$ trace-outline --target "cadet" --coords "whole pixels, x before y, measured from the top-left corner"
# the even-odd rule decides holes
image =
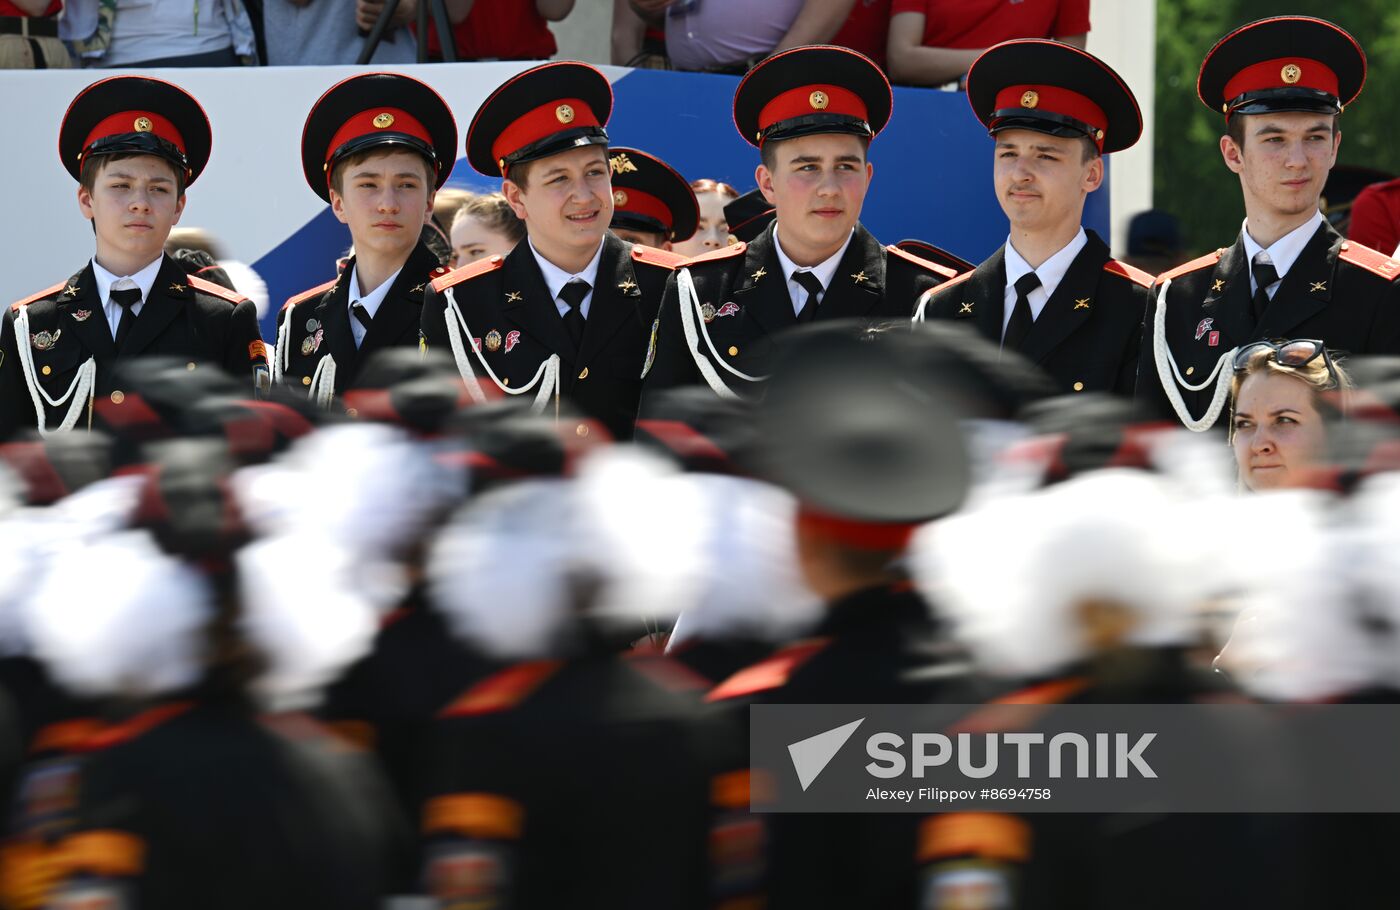
[[[80,212],[94,225],[95,253],[89,264],[68,279],[11,306],[0,329],[0,439],[36,425],[41,434],[88,425],[98,398],[119,405],[126,393],[114,386],[113,368],[117,360],[153,354],[179,357],[192,371],[207,364],[247,379],[251,388],[266,389],[267,365],[253,303],[215,284],[190,275],[164,252],[164,244],[186,205],[185,191],[203,170],[211,151],[210,124],[198,101],[174,84],[146,77],[124,76],[97,81],[77,95],[64,117],[59,136],[60,159],[79,185],[77,196]]]
[[[854,317],[871,321],[908,319],[920,292],[953,276],[952,272],[892,247],[883,247],[858,221],[873,173],[868,157],[869,143],[887,124],[893,107],[890,85],[878,66],[857,52],[837,47],[809,46],[777,54],[750,71],[734,94],[734,121],[744,139],[761,150],[762,162],[754,173],[760,192],[776,209],[775,225],[747,244],[739,243],[692,260],[669,285],[644,371],[647,391],[704,381],[721,396],[752,389],[766,376],[776,334],[799,323]]]
[[[302,165],[307,182],[349,229],[356,253],[336,279],[288,299],[279,317],[274,373],[280,382],[303,386],[322,404],[351,386],[362,364],[378,349],[418,344],[422,301],[426,283],[446,271],[440,258],[421,239],[425,220],[432,215],[435,192],[445,182],[455,161],[457,130],[448,106],[430,87],[410,77],[384,72],[346,78],[321,96],[308,116],[302,139]]]
[[[1247,219],[1232,247],[1220,249],[1160,276],[1144,327],[1136,396],[1147,415],[1180,420],[1193,431],[1209,429],[1223,409],[1231,381],[1230,358],[1236,347],[1262,339],[1307,337],[1325,340],[1329,348],[1355,353],[1400,353],[1400,262],[1341,237],[1319,213],[1319,198],[1340,146],[1339,115],[1361,92],[1366,70],[1365,54],[1352,36],[1330,22],[1306,17],[1275,17],[1245,25],[1223,38],[1205,57],[1198,81],[1198,96],[1207,107],[1225,113],[1227,134],[1218,143],[1226,166],[1239,175]]]
[[[612,92],[606,77],[594,67],[574,62],[557,62],[526,70],[495,90],[475,114],[466,141],[467,159],[480,174],[503,178],[502,191],[526,227],[527,238],[507,256],[481,259],[433,282],[424,304],[422,329],[427,347],[451,352],[474,397],[482,398],[482,381],[512,395],[529,394],[541,410],[561,394],[619,438],[630,438],[640,396],[642,363],[666,279],[680,256],[624,242],[607,230],[615,213],[605,126],[612,109]],[[591,432],[587,422],[576,422],[575,431],[581,436]]]
[[[974,112],[994,138],[994,182],[997,198],[1012,227],[1006,244],[972,272],[939,287],[921,302],[916,318],[963,319],[1004,349],[1017,352],[1050,374],[1060,392],[1107,391],[1131,396],[1135,384],[1141,324],[1153,276],[1113,259],[1105,242],[1081,224],[1086,197],[1102,185],[1105,169],[1103,155],[1132,147],[1142,132],[1141,115],[1131,90],[1111,68],[1081,49],[1047,40],[1016,40],[997,45],[979,57],[967,75],[968,97]]]
[[[614,209],[611,230],[625,241],[670,251],[674,242],[681,242],[693,236],[699,224],[699,205],[694,192],[682,176],[660,159],[636,149],[614,147],[608,152],[612,178]]]

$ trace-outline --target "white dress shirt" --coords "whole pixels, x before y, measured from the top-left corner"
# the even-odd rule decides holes
[[[352,308],[357,302],[366,309],[372,320],[385,299],[390,289],[402,270],[397,270],[376,288],[366,295],[361,293],[358,277],[358,270],[357,266],[352,269],[348,287],[348,306]],[[352,334],[356,347],[360,347],[368,330],[355,316],[352,310],[348,312]]]
[[[778,237],[776,222],[774,228],[774,239],[776,251],[795,314],[800,314],[806,305],[807,290],[791,278],[795,271],[808,271],[814,274],[821,283],[824,295],[830,288],[841,260],[849,246],[854,234],[854,229],[839,249],[830,257],[813,267],[799,266],[787,256]]]
[[[141,291],[141,300],[130,308],[131,317],[136,319],[149,297],[163,261],[163,254],[131,276],[118,276],[103,267],[93,258],[92,265],[99,295],[110,331],[115,341],[122,310],[121,306],[111,299],[111,291],[135,287]]]
[[[1251,299],[1257,291],[1251,267],[1257,254],[1261,252],[1267,254],[1265,260],[1272,263],[1280,279],[1266,290],[1271,300],[1282,280],[1325,219],[1319,210],[1305,223],[1277,240],[1267,248],[1261,247],[1249,233],[1247,218],[1241,227],[1247,259],[1246,268],[1249,273]]]
[[[577,273],[571,274],[558,267],[544,257],[527,237],[530,250],[536,260],[561,317],[567,314],[570,306],[558,296],[564,286],[573,279],[585,280],[590,289],[581,302],[579,307],[581,315],[587,320],[596,287],[597,277],[603,244],[601,240],[597,250],[584,269]]]
[[[1006,284],[1004,292],[1003,336],[1009,323],[1017,298],[1015,282],[1034,270],[1041,284],[1029,293],[1028,298],[1033,320],[1038,318],[1044,307],[1063,279],[1074,259],[1087,244],[1087,235],[1082,226],[1073,239],[1039,266],[1033,269],[1016,250],[1009,237],[1005,245],[1004,261],[1006,276]]]

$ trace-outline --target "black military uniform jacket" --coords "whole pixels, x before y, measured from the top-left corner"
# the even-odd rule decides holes
[[[1136,381],[1141,327],[1153,276],[1111,258],[1108,246],[1093,232],[1086,230],[1088,241],[1072,262],[1032,327],[1020,353],[1051,376],[1059,392],[1104,391],[1131,396]],[[1004,246],[973,271],[938,287],[929,297],[925,319],[952,319],[972,323],[991,343],[1000,344],[1004,320],[1006,279]]]
[[[1242,235],[1232,247],[1215,251],[1158,277],[1144,326],[1136,396],[1145,417],[1179,420],[1164,394],[1153,349],[1154,324],[1161,286],[1170,279],[1165,318],[1165,340],[1183,380],[1196,386],[1206,381],[1220,356],[1235,347],[1262,339],[1318,338],[1331,348],[1353,354],[1400,354],[1400,262],[1361,245],[1343,239],[1330,225],[1322,224],[1282,280],[1257,326],[1252,317],[1249,266]],[[1202,417],[1211,400],[1214,384],[1202,391],[1179,390],[1194,420]],[[1230,365],[1223,367],[1228,379]]]
[[[575,349],[529,244],[521,241],[507,257],[495,256],[464,266],[433,282],[424,303],[422,331],[428,347],[450,353],[445,292],[450,289],[472,335],[462,340],[479,381],[490,388],[491,380],[470,348],[475,346],[503,384],[515,389],[529,384],[552,353],[561,357],[560,389],[585,415],[600,420],[617,439],[631,439],[636,416],[648,339],[667,278],[682,257],[643,246],[630,244],[609,233],[605,237],[580,350]],[[587,426],[580,423],[580,435],[586,434]]]
[[[294,387],[310,386],[318,364],[324,356],[333,356],[336,365],[335,391],[338,395],[351,387],[359,371],[376,350],[418,345],[423,298],[429,281],[447,273],[436,253],[420,239],[376,312],[360,347],[356,349],[350,323],[349,281],[355,264],[352,257],[336,280],[318,286],[289,299],[278,316],[278,365],[286,364],[281,381]]]
[[[703,313],[695,315],[701,354],[713,363],[720,378],[734,392],[754,391],[754,384],[725,370],[724,364],[752,377],[767,377],[776,335],[798,323],[777,252],[772,225],[749,244],[738,243],[687,262]],[[908,320],[920,293],[954,276],[954,272],[890,246],[884,248],[862,225],[858,225],[829,287],[823,292],[815,320],[862,319],[873,322]],[[646,392],[703,382],[684,335],[677,278],[668,282],[652,347],[647,353]],[[706,332],[714,345],[713,355],[703,339]]]
[[[187,360],[193,369],[210,366],[247,380],[250,391],[266,381],[267,355],[259,333],[255,305],[241,295],[189,274],[166,255],[149,294],[119,354],[106,318],[91,264],[64,282],[10,306],[0,329],[0,439],[12,435],[16,430],[37,426],[37,418],[16,345],[21,341],[33,355],[34,378],[51,398],[59,399],[70,389],[81,366],[91,357],[97,361],[95,396],[120,403],[125,394],[113,384],[115,361],[140,356],[166,356]],[[47,427],[55,429],[69,409],[67,403],[57,409],[45,403]],[[14,325],[21,310],[28,311],[28,338],[17,340]],[[86,414],[77,425],[87,427]]]

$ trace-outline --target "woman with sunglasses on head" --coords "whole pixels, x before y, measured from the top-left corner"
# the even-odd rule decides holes
[[[1310,469],[1320,465],[1326,446],[1328,425],[1345,411],[1345,394],[1352,384],[1346,373],[1332,358],[1322,341],[1309,338],[1287,341],[1253,343],[1240,348],[1235,357],[1231,395],[1232,411],[1230,438],[1243,487],[1255,491],[1296,487],[1307,484]]]

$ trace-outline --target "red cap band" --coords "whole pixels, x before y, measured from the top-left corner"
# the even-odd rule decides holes
[[[670,208],[657,197],[642,191],[614,184],[614,210],[647,216],[655,219],[665,226],[668,232],[674,228],[674,220]]]
[[[1335,96],[1339,95],[1338,77],[1334,71],[1321,62],[1312,59],[1296,58],[1277,58],[1261,62],[1245,68],[1238,73],[1226,84],[1223,94],[1227,103],[1245,93],[1271,89],[1296,88],[1314,89]]]
[[[761,109],[758,116],[758,126],[760,131],[785,120],[816,114],[845,114],[861,120],[869,120],[868,111],[864,101],[859,95],[841,86],[822,84],[810,84],[786,91],[776,96]]]
[[[994,111],[1023,109],[1032,117],[1036,111],[1045,112],[1075,119],[1094,128],[1099,133],[1094,137],[1101,150],[1103,143],[1102,135],[1108,124],[1107,116],[1100,107],[1086,96],[1062,87],[1047,85],[1024,84],[1005,88],[997,94]]]
[[[356,115],[346,122],[333,136],[325,152],[325,161],[329,165],[336,150],[354,139],[383,132],[406,134],[422,141],[433,148],[432,136],[422,123],[405,111],[395,108],[372,108]]]
[[[84,154],[97,141],[110,136],[133,133],[150,132],[176,146],[182,153],[186,151],[184,139],[171,121],[155,112],[136,110],[128,110],[111,115],[99,122],[83,142]]]
[[[821,513],[804,506],[800,509],[797,520],[800,530],[858,549],[871,550],[904,550],[918,525],[911,523],[874,523],[842,518]]]
[[[570,129],[601,126],[589,105],[580,99],[569,98],[553,100],[526,113],[503,130],[492,145],[492,156],[498,162],[517,151],[554,134]]]

